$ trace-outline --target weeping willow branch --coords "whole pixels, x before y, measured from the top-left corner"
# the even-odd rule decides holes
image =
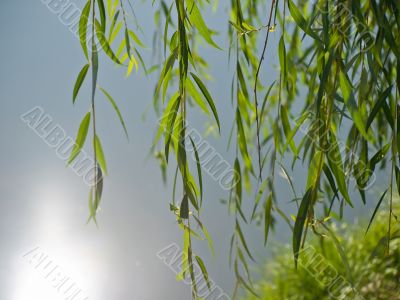
[[[392,150],[389,180],[390,196],[389,200],[388,251],[391,243],[395,184],[400,191],[399,140],[399,104],[398,93],[400,81],[400,8],[396,0],[380,1],[321,0],[315,1],[284,0],[282,17],[276,0],[272,0],[266,27],[261,25],[258,9],[266,2],[231,0],[232,19],[229,34],[233,45],[236,41],[236,63],[232,86],[232,101],[235,113],[232,135],[236,141],[234,167],[235,175],[229,194],[228,208],[234,210],[234,230],[231,241],[231,254],[236,280],[234,296],[238,296],[240,287],[254,294],[248,263],[253,260],[252,251],[242,227],[254,221],[264,226],[264,241],[267,245],[268,233],[273,227],[276,214],[284,219],[293,231],[292,239],[295,265],[298,258],[298,250],[305,245],[308,236],[313,232],[317,234],[315,226],[319,222],[324,226],[332,216],[342,219],[344,207],[352,207],[357,197],[350,193],[352,181],[360,194],[361,203],[366,203],[366,190],[372,184],[374,171],[380,166],[386,168],[387,154]],[[204,278],[208,278],[204,262],[193,251],[193,237],[201,235],[212,245],[208,232],[199,219],[203,198],[201,167],[197,161],[197,177],[192,175],[188,155],[189,139],[196,152],[196,145],[187,133],[188,109],[196,106],[206,114],[212,116],[220,132],[221,124],[215,104],[207,85],[200,79],[209,77],[208,58],[202,57],[195,47],[199,36],[210,46],[219,49],[213,39],[215,31],[211,30],[202,16],[207,0],[173,0],[159,2],[158,22],[163,15],[165,23],[164,30],[159,26],[159,48],[163,48],[166,58],[161,66],[154,96],[154,107],[165,111],[154,142],[157,148],[163,138],[164,148],[156,153],[164,175],[173,152],[177,163],[171,207],[178,224],[183,231],[184,255],[184,271],[179,278],[190,276],[192,283],[192,298],[199,297],[193,269],[200,266]],[[90,124],[92,124],[95,182],[90,191],[90,218],[95,221],[103,186],[102,176],[106,173],[105,159],[97,133],[95,101],[99,58],[96,40],[109,60],[119,66],[128,65],[127,75],[140,64],[146,68],[137,48],[144,46],[136,34],[128,28],[128,15],[121,0],[108,0],[106,10],[102,0],[88,0],[82,12],[79,24],[80,42],[87,62],[79,73],[73,92],[74,104],[90,67],[92,72],[90,109],[81,122],[69,163],[73,162],[84,146]],[[275,30],[277,19],[282,21],[282,32],[278,46],[279,56],[274,61],[279,61],[279,84],[270,84],[261,106],[258,94],[261,84],[262,67],[266,57],[271,32]],[[294,194],[296,206],[296,216],[294,222],[279,208],[275,191],[275,177],[277,159]],[[288,153],[292,159],[292,170],[300,163],[307,173],[307,181],[301,188],[304,192],[303,197],[297,197],[290,175],[282,163]],[[249,219],[243,205],[245,191],[249,195],[256,189],[253,211]],[[104,89],[100,88],[114,109],[125,132],[125,123],[115,101]],[[180,204],[175,199],[177,177],[182,179],[182,194]],[[259,56],[257,34],[265,28],[267,32]],[[263,167],[270,158],[270,175],[263,181]],[[378,201],[368,227],[372,226],[373,219],[383,200],[386,191]],[[287,4],[293,26],[285,28]],[[92,35],[90,57],[87,44],[88,30]],[[118,51],[114,52],[112,45],[115,40],[119,41]],[[258,162],[258,175],[254,170],[254,154]],[[126,27],[123,38],[118,36],[122,26]],[[257,188],[252,186],[252,178],[258,178]],[[316,216],[321,210],[325,216],[321,221]],[[257,142],[253,153],[254,128]],[[344,160],[341,152],[345,143]],[[254,102],[250,94],[253,86]],[[264,157],[263,148],[268,147]]]
[[[272,0],[269,16],[267,27],[268,28],[264,42],[264,44],[260,60],[257,69],[255,77],[254,90],[253,89],[254,94],[255,104],[256,122],[257,128],[256,127],[257,143],[257,154],[258,158],[259,176],[259,180],[262,181],[262,171],[261,154],[260,131],[259,117],[258,108],[258,98],[257,94],[258,82],[261,68],[263,60],[264,60],[267,46],[268,42],[269,34],[271,27],[272,18],[275,7],[275,0]]]
[[[96,122],[95,99],[95,93],[97,84],[98,64],[98,51],[96,46],[95,35],[95,0],[91,0],[93,9],[92,10],[92,37],[91,41],[92,47],[91,57],[92,71],[92,86],[91,99],[92,121],[92,125],[93,135],[92,139],[94,159],[94,168],[95,172],[94,183],[94,202],[92,199],[88,199],[94,203],[89,206],[92,207],[96,210],[101,196],[99,192],[98,186],[100,178],[98,178],[99,174],[99,169],[97,161],[97,156],[96,141],[97,137],[96,130]],[[91,211],[91,217],[96,223],[96,211]]]

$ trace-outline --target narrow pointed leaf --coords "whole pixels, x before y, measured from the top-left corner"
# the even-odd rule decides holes
[[[89,59],[87,45],[87,32],[88,22],[91,5],[91,0],[88,0],[82,11],[79,23],[79,34],[81,46],[85,56],[88,61]]]
[[[195,258],[202,272],[204,278],[207,284],[208,289],[211,290],[211,284],[210,282],[208,273],[204,263],[200,257],[196,255]]]
[[[75,104],[76,98],[84,80],[86,76],[90,65],[88,64],[86,64],[82,69],[78,75],[74,88],[73,93],[73,104],[74,102]]]
[[[112,106],[114,109],[119,119],[124,131],[127,138],[129,139],[128,133],[127,130],[125,123],[125,122],[119,109],[116,103],[109,93],[105,90],[103,88],[99,87],[99,88],[103,93],[109,101]]]
[[[266,245],[268,240],[269,232],[271,223],[272,201],[272,194],[270,194],[266,202],[265,210],[264,227],[264,245]]]
[[[367,234],[373,221],[376,215],[376,214],[378,211],[385,196],[388,190],[386,189],[384,193],[381,196],[375,208],[371,218],[368,225],[366,232]]]
[[[95,139],[95,147],[97,159],[101,169],[104,173],[105,174],[107,174],[107,166],[103,149],[99,138],[96,134]]]
[[[73,149],[72,149],[70,157],[67,164],[71,164],[78,155],[80,152],[85,142],[87,135],[90,122],[91,114],[89,111],[85,116],[81,122],[76,139]]]
[[[296,220],[294,227],[293,234],[293,249],[295,264],[296,268],[298,267],[297,266],[301,244],[303,233],[304,227],[307,217],[310,205],[312,201],[311,200],[312,189],[309,189],[305,194],[300,205],[297,215]]]
[[[120,65],[122,65],[122,63],[116,56],[112,50],[101,28],[101,27],[100,23],[96,20],[95,22],[96,26],[96,30],[97,36],[100,42],[102,48],[107,55],[116,63]]]
[[[211,109],[213,113],[215,119],[217,123],[220,132],[220,123],[217,111],[213,100],[210,94],[207,89],[203,83],[200,79],[200,78],[195,75],[196,74],[191,73],[192,76],[198,86],[203,94]]]

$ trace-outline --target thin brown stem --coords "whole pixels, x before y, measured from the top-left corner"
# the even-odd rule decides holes
[[[272,18],[275,5],[275,0],[272,0],[272,1],[267,28],[268,28],[264,44],[262,53],[257,70],[255,78],[254,91],[255,102],[255,106],[257,133],[256,132],[257,138],[257,152],[258,156],[259,172],[259,180],[262,181],[262,172],[261,153],[260,132],[260,124],[258,112],[258,104],[257,89],[259,76],[263,60],[265,59],[265,55],[268,42],[269,34],[270,31]]]

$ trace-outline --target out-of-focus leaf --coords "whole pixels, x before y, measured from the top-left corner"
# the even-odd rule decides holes
[[[194,0],[187,0],[188,15],[191,23],[194,27],[206,41],[209,44],[214,47],[218,49],[220,49],[216,43],[213,40],[211,36],[210,31],[207,26],[202,16],[200,11],[197,6]]]
[[[308,189],[303,198],[300,205],[297,215],[294,227],[293,236],[293,249],[295,264],[296,268],[298,267],[297,266],[301,244],[303,233],[304,225],[306,221],[310,205],[312,201],[311,197],[312,193],[312,188]]]
[[[297,7],[292,0],[288,0],[288,5],[290,13],[292,16],[297,25],[307,34],[316,40],[321,42],[321,41],[318,35],[310,28],[308,23],[303,16],[303,15]]]
[[[335,135],[332,133],[330,136],[330,143],[331,147],[327,157],[328,163],[336,180],[339,190],[348,204],[353,207],[352,203],[349,196],[345,179],[345,173],[343,167],[341,155],[338,143],[337,143]]]
[[[385,157],[391,146],[390,142],[376,152],[372,158],[370,160],[368,164],[371,171],[374,171],[377,164]]]
[[[366,234],[367,234],[374,219],[376,215],[376,213],[377,213],[384,198],[388,190],[387,188],[381,196],[379,200],[380,201],[378,201],[373,213],[368,225],[366,232]]]
[[[387,98],[390,94],[391,92],[392,86],[389,86],[380,96],[378,100],[375,104],[368,118],[366,125],[366,130],[368,130],[374,119],[377,114],[383,106],[383,102],[385,102]]]
[[[267,199],[265,208],[264,225],[264,245],[266,245],[267,244],[270,227],[271,222],[272,202],[272,195],[271,193]]]
[[[127,129],[125,123],[125,122],[119,109],[116,103],[109,93],[105,90],[103,88],[99,87],[99,88],[103,93],[109,101],[112,106],[117,114],[121,124],[124,130],[126,136],[129,140]]]
[[[337,249],[342,260],[342,262],[346,270],[347,276],[347,278],[353,286],[353,278],[349,262],[345,251],[343,247],[333,231],[327,226],[323,223],[322,224],[322,225],[326,230],[333,241]]]
[[[342,71],[339,76],[340,80],[340,85],[343,95],[344,101],[352,117],[354,123],[359,131],[363,136],[366,140],[369,140],[370,138],[367,133],[365,127],[364,123],[365,125],[366,120],[364,121],[362,116],[355,102],[354,95],[351,84],[346,74]]]
[[[195,258],[202,272],[204,278],[207,284],[208,289],[211,290],[211,284],[210,282],[208,273],[204,263],[200,257],[196,255]]]
[[[136,44],[141,47],[143,48],[147,47],[144,44],[132,30],[128,30],[129,35]]]

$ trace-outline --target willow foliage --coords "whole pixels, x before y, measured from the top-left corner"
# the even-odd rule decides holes
[[[235,112],[230,139],[236,155],[232,164],[235,170],[227,202],[229,211],[234,219],[230,258],[237,280],[234,295],[242,287],[255,294],[248,265],[253,259],[251,246],[247,242],[242,228],[253,221],[263,225],[265,245],[276,218],[283,218],[293,231],[293,256],[297,265],[298,253],[305,244],[308,232],[334,218],[341,219],[345,208],[352,207],[359,200],[353,196],[350,182],[354,182],[362,202],[366,203],[365,192],[373,182],[375,169],[380,166],[388,170],[388,189],[378,201],[370,226],[386,192],[390,208],[387,232],[387,247],[389,248],[392,235],[391,220],[396,217],[392,211],[393,195],[400,187],[399,151],[400,145],[399,127],[400,41],[400,5],[398,1],[355,0],[315,1],[273,0],[269,1],[231,0],[229,19],[220,21],[227,24],[230,47],[227,55],[236,68],[232,79],[231,102]],[[193,267],[198,266],[208,282],[207,264],[194,254],[192,238],[206,239],[212,250],[212,241],[201,219],[203,200],[202,168],[195,142],[186,133],[188,122],[188,110],[193,109],[210,117],[220,132],[220,119],[214,99],[207,86],[209,76],[207,57],[202,57],[198,50],[199,38],[215,51],[221,51],[212,28],[209,28],[203,16],[211,1],[202,0],[152,0],[157,30],[154,34],[153,51],[161,63],[147,70],[138,49],[144,45],[130,25],[135,13],[140,12],[140,3],[134,9],[128,0],[88,0],[82,12],[79,28],[82,50],[87,62],[79,73],[73,92],[73,102],[79,101],[79,90],[90,73],[92,85],[91,108],[82,121],[70,162],[76,158],[85,143],[91,123],[96,176],[89,198],[90,218],[96,222],[96,213],[101,199],[106,163],[96,125],[97,75],[99,71],[98,49],[116,64],[126,69],[128,75],[141,64],[146,72],[158,72],[159,79],[154,89],[153,109],[161,116],[154,143],[154,149],[165,177],[166,168],[176,162],[173,197],[169,206],[182,232],[184,242],[183,271],[177,278],[188,276],[192,279],[193,299],[199,298]],[[292,191],[297,211],[294,221],[280,208],[275,183],[277,167],[284,174]],[[297,195],[291,177],[291,172],[297,164],[309,171],[301,195]],[[116,113],[126,134],[125,123],[116,102],[106,90],[100,88]],[[243,209],[243,202],[247,192],[254,203],[250,216]],[[266,70],[273,64],[277,65],[278,78],[266,79]],[[194,150],[196,161],[194,170],[188,162],[188,147]],[[176,191],[178,177],[182,180],[182,192]],[[288,160],[293,161],[289,167],[284,162]]]

